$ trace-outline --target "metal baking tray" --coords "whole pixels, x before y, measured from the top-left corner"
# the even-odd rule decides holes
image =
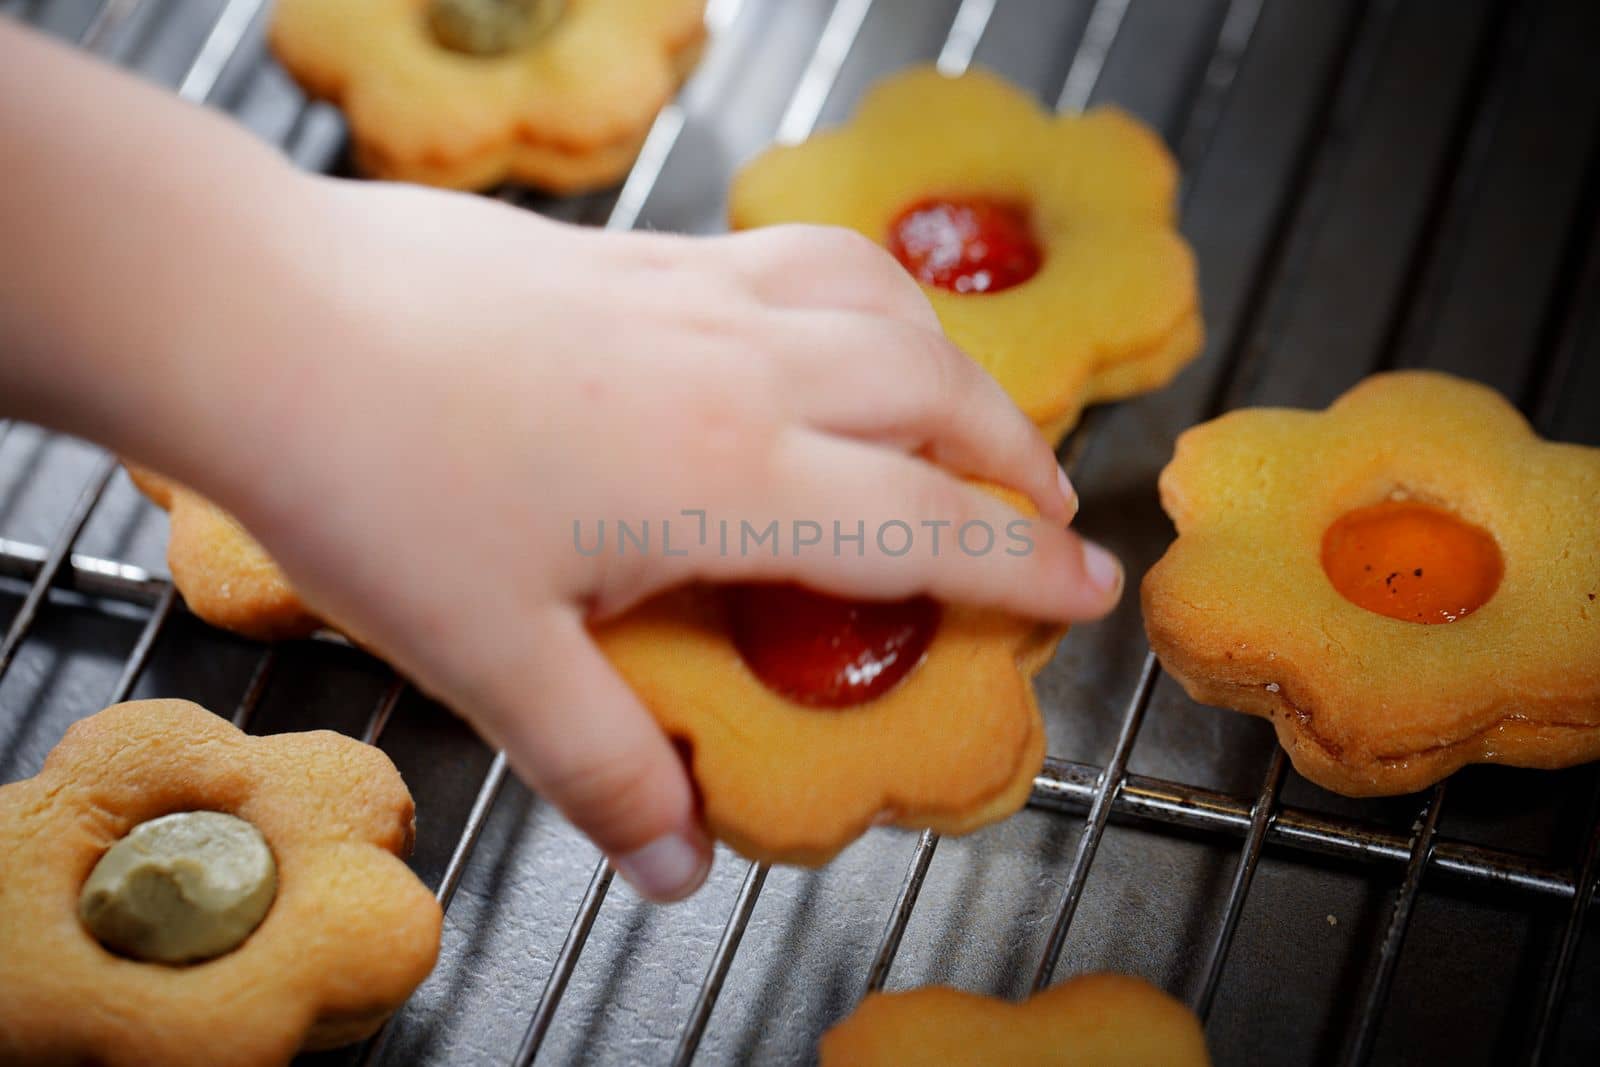
[[[1473,767],[1426,794],[1378,801],[1346,801],[1286,770],[1265,722],[1194,706],[1149,658],[1133,595],[1111,620],[1072,632],[1039,683],[1052,755],[1027,810],[1001,824],[957,840],[876,829],[824,870],[755,867],[723,851],[705,890],[679,907],[649,906],[608,876],[595,851],[449,714],[403,686],[385,666],[339,643],[312,640],[267,649],[206,628],[185,613],[165,577],[165,518],[144,503],[96,447],[16,424],[0,440],[0,602],[10,626],[0,653],[0,781],[31,775],[69,723],[127,694],[192,698],[261,732],[328,726],[377,741],[401,767],[419,803],[416,871],[449,902],[440,965],[378,1041],[306,1063],[807,1063],[821,1031],[849,1012],[870,984],[898,988],[941,982],[1010,997],[1081,971],[1138,973],[1201,1008],[1218,1063],[1600,1063],[1600,940],[1583,923],[1600,873],[1595,767],[1552,773]],[[713,45],[694,80],[660,120],[621,192],[557,201],[504,190],[503,197],[572,222],[700,233],[721,230],[729,174],[767,143],[842,120],[871,81],[912,61],[992,67],[1063,109],[1114,102],[1145,118],[1167,137],[1183,164],[1182,226],[1198,252],[1209,337],[1207,352],[1166,391],[1093,412],[1062,452],[1082,495],[1084,530],[1117,549],[1137,578],[1171,538],[1153,486],[1178,431],[1241,403],[1323,406],[1368,372],[1397,365],[1444,368],[1491,383],[1517,402],[1546,436],[1600,445],[1600,6],[1589,0],[1317,0],[712,0]],[[344,134],[336,111],[306,103],[262,49],[263,0],[0,0],[0,15],[22,19],[235,117],[309,169],[343,171]]]

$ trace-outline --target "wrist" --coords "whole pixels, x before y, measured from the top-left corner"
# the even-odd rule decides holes
[[[167,247],[153,252],[147,274],[107,297],[92,322],[78,323],[54,344],[64,358],[51,374],[37,417],[159,470],[233,507],[273,456],[272,422],[289,406],[313,346],[305,340],[320,312],[316,273],[328,260],[328,231],[318,224],[310,180],[275,157],[260,160],[201,201],[191,201]]]
[[[242,502],[239,494],[272,468],[285,432],[306,405],[307,378],[316,372],[315,357],[327,347],[325,324],[332,302],[324,279],[333,269],[338,240],[311,178],[283,164],[253,174],[246,187],[230,191],[222,215],[175,287],[176,314],[169,316],[161,345],[149,354],[150,374],[126,367],[142,379],[130,392],[144,410],[123,410],[115,445],[236,510]]]

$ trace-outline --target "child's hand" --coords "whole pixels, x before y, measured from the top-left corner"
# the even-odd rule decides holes
[[[1048,447],[991,380],[945,341],[921,292],[883,251],[847,233],[793,228],[711,240],[584,233],[481,198],[304,177],[230,123],[1,23],[0,142],[30,145],[7,171],[9,197],[0,197],[0,337],[0,411],[86,435],[186,482],[236,513],[282,563],[305,598],[504,746],[514,767],[614,858],[621,873],[650,897],[680,897],[699,884],[710,858],[684,769],[665,737],[590,642],[585,623],[684,580],[791,579],[842,595],[888,599],[921,592],[1052,619],[1092,618],[1110,609],[1122,581],[1115,561],[1064,530],[1074,504]],[[1006,527],[1020,516],[956,475],[1009,484],[1038,504],[1030,554],[1014,556]],[[655,551],[587,555],[577,549],[620,520],[650,523]],[[720,522],[782,527],[787,551],[721,552]],[[987,523],[998,545],[979,557],[952,546],[967,521]],[[877,549],[875,532],[895,521],[915,533],[915,548],[899,557]],[[794,523],[814,524],[820,543],[792,552]],[[833,552],[832,523],[866,543]],[[674,554],[659,550],[662,522],[672,522]]]
[[[1114,603],[1122,579],[1114,561],[1064,530],[1075,504],[1046,443],[989,378],[943,338],[925,298],[894,261],[867,241],[845,232],[797,227],[708,240],[579,232],[488,201],[415,189],[316,182],[308,261],[319,263],[284,360],[255,405],[270,417],[241,424],[251,470],[215,484],[314,605],[380,651],[505,748],[516,769],[614,857],[620,872],[650,897],[675,898],[698,885],[709,858],[680,758],[590,641],[584,624],[688,579],[791,579],[838,594],[884,599],[922,592],[1059,620],[1098,617]],[[1022,489],[1049,520],[1033,524],[1031,555],[952,550],[953,531],[974,518],[1001,532],[1018,514],[940,467]],[[873,545],[873,530],[893,519],[925,534],[924,520],[947,521],[944,551],[887,556]],[[779,519],[784,551],[720,552],[715,529],[721,518],[760,529]],[[615,521],[652,526],[651,551],[616,554]],[[832,551],[832,521],[867,530],[866,552]],[[798,518],[828,531],[816,547],[794,555],[787,535]],[[713,533],[701,544],[689,509],[703,510]],[[661,553],[661,522],[672,523],[675,556]],[[592,554],[602,519],[613,537],[599,554]]]

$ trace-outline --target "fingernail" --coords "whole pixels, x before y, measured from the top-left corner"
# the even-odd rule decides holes
[[[1084,569],[1091,584],[1104,593],[1114,595],[1119,593],[1123,582],[1123,570],[1119,561],[1106,549],[1092,542],[1085,541],[1083,548]]]
[[[1065,512],[1068,523],[1074,518],[1078,509],[1078,498],[1074,487],[1066,471],[1058,466],[1058,482],[1060,491],[1065,504]]]
[[[659,902],[669,902],[681,899],[699,887],[710,868],[710,852],[701,836],[680,832],[664,835],[633,851],[612,860],[617,872],[644,897]]]

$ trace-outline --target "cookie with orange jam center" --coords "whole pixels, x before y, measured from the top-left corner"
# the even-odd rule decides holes
[[[1493,536],[1439,507],[1413,500],[1390,500],[1349,512],[1330,525],[1322,540],[1322,566],[1334,588],[1354,604],[1388,617],[1429,624],[1454,622],[1482,606],[1495,594],[1503,573],[1503,562]]]
[[[1179,536],[1142,583],[1146,630],[1163,665],[1198,701],[1269,717],[1297,769],[1312,781],[1347,795],[1386,795],[1421,789],[1470,762],[1558,768],[1600,756],[1600,449],[1542,441],[1504,398],[1482,386],[1435,372],[1404,372],[1372,376],[1323,413],[1272,409],[1238,411],[1185,432],[1159,482],[1163,504]]]
[[[1047,435],[1056,440],[1075,424],[1084,405],[1138,394],[1163,385],[1201,351],[1203,336],[1193,255],[1174,227],[1177,167],[1156,134],[1114,107],[1057,116],[1044,112],[1030,96],[982,70],[949,79],[928,66],[893,75],[866,95],[853,121],[798,145],[773,147],[736,175],[730,193],[730,222],[737,229],[796,222],[841,225],[883,244],[922,285],[950,337],[992,374]]]

